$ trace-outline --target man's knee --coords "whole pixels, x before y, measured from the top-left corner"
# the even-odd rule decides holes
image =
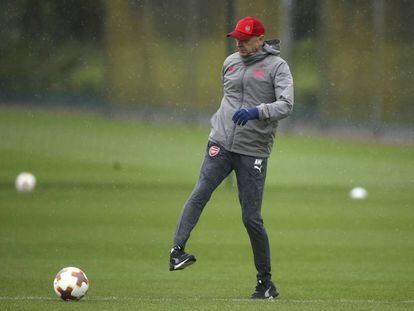
[[[197,204],[204,204],[209,201],[210,198],[214,189],[212,189],[211,184],[210,184],[204,180],[202,180],[198,182],[193,191],[190,198],[191,201]]]
[[[260,214],[258,213],[252,213],[244,212],[242,216],[243,223],[245,226],[247,230],[256,230],[260,229],[263,225],[263,220]]]

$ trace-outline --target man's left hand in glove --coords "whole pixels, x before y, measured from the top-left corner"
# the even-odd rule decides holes
[[[232,119],[235,124],[244,126],[249,120],[259,119],[259,112],[257,108],[252,108],[248,109],[244,108],[239,110],[233,115]]]

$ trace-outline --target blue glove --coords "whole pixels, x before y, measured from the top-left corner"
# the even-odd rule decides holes
[[[235,124],[244,126],[249,120],[258,119],[259,117],[259,112],[257,108],[253,108],[249,109],[244,108],[239,110],[234,114],[232,119]]]

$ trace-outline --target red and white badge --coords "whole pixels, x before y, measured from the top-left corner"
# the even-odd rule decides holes
[[[219,152],[220,151],[220,147],[216,146],[211,146],[209,149],[209,156],[212,157],[216,156]]]

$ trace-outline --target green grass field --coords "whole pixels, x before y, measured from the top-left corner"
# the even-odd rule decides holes
[[[173,125],[164,126],[111,120],[92,114],[75,114],[53,111],[27,111],[20,109],[0,108],[0,310],[286,310],[385,310],[414,309],[414,147],[384,145],[367,142],[338,141],[319,138],[280,136],[269,163],[263,215],[271,243],[273,275],[282,295],[276,301],[252,301],[248,299],[255,285],[255,272],[249,241],[242,223],[236,190],[226,181],[214,194],[186,248],[199,259],[194,266],[179,272],[168,272],[168,256],[176,223],[182,207],[196,180],[205,148],[208,129]],[[63,302],[54,295],[52,283],[55,273],[65,266],[78,266],[86,272],[90,280],[90,291],[81,302]],[[18,193],[14,187],[14,179],[20,171],[32,171],[39,180],[34,193]],[[369,191],[369,198],[360,202],[348,198],[349,189],[359,184]]]

